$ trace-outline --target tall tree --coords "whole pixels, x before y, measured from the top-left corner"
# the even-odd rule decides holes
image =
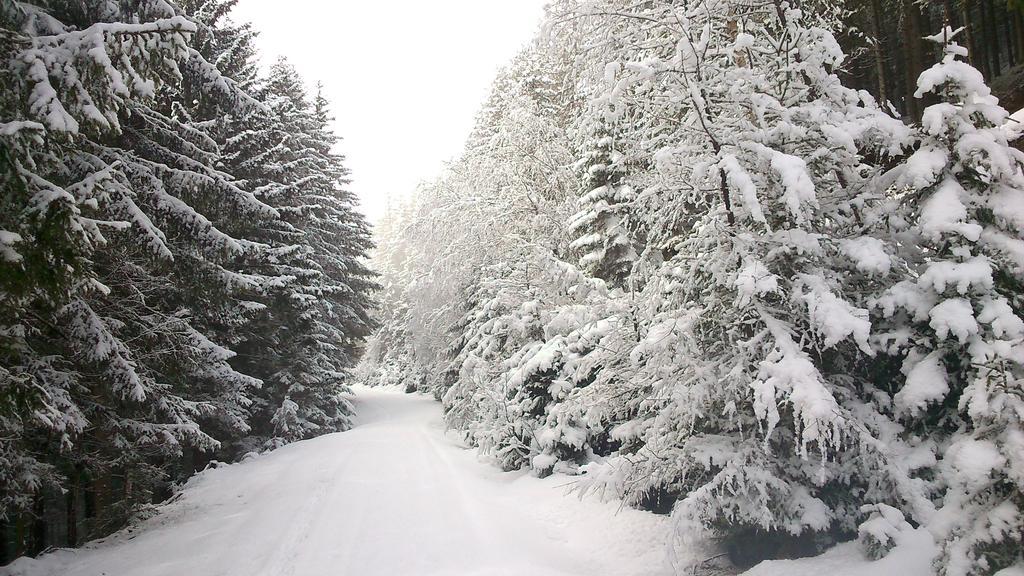
[[[258,98],[253,32],[226,19],[233,0],[185,0],[180,6],[162,0],[35,3],[0,1],[0,53],[4,86],[0,98],[0,380],[0,521],[42,526],[17,543],[16,554],[80,541],[116,529],[137,506],[167,495],[169,480],[183,479],[216,453],[229,458],[272,437],[284,442],[346,427],[350,408],[342,395],[348,369],[369,330],[373,279],[363,263],[370,241],[367,227],[347,189],[342,159],[331,152],[335,140],[323,97],[311,103],[291,73]]]
[[[14,469],[5,467],[5,514],[21,506],[44,486],[55,486],[68,466],[88,471],[101,513],[95,527],[103,531],[123,519],[133,502],[147,502],[185,446],[209,451],[220,444],[199,422],[205,417],[221,413],[229,426],[244,428],[244,418],[235,408],[245,403],[244,393],[259,382],[230,369],[228,352],[197,328],[193,312],[173,295],[191,282],[174,269],[181,259],[217,274],[222,256],[243,251],[243,243],[217,228],[202,211],[202,198],[214,197],[241,210],[269,211],[210,167],[216,154],[211,142],[189,125],[159,111],[160,89],[181,79],[182,71],[195,66],[214,89],[229,92],[235,88],[187,46],[198,27],[165,3],[152,0],[128,7],[112,4],[47,3],[46,9],[26,3],[3,2],[5,52],[4,131],[4,277],[5,374],[12,386],[4,386],[5,450]]]
[[[1007,567],[1024,565],[1018,540],[1024,531],[1024,461],[1021,449],[1024,427],[1021,389],[1024,385],[1024,251],[1024,171],[1024,155],[1008,145],[1000,127],[1007,118],[978,71],[961,60],[968,53],[954,41],[952,28],[929,38],[943,47],[943,59],[920,76],[916,96],[935,95],[940,101],[924,109],[917,150],[891,174],[901,194],[887,209],[890,226],[904,248],[901,256],[912,273],[879,296],[887,351],[902,357],[904,379],[894,399],[896,409],[916,433],[932,438],[935,454],[934,472],[943,495],[941,508],[928,525],[942,543],[942,554],[936,563],[939,573],[952,576],[990,574]]]
[[[331,129],[325,98],[310,99],[301,77],[287,61],[277,61],[258,90],[264,106],[239,120],[241,126],[227,144],[231,164],[255,196],[278,210],[282,219],[252,232],[265,246],[270,259],[255,268],[266,280],[259,329],[249,333],[240,347],[247,358],[241,363],[266,382],[259,395],[255,425],[259,433],[275,444],[348,428],[352,409],[343,395],[347,390],[347,370],[352,366],[361,343],[370,332],[370,292],[377,287],[363,261],[372,245],[366,221],[356,209],[354,196],[345,189],[347,173],[341,158],[332,152],[336,139]]]

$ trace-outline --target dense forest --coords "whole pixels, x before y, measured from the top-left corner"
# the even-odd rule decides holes
[[[0,562],[55,546],[72,546],[115,531],[151,504],[170,496],[173,485],[207,465],[349,427],[352,408],[344,396],[362,343],[372,330],[376,277],[365,261],[372,244],[370,229],[349,189],[344,159],[337,154],[327,95],[309,87],[287,60],[261,65],[254,44],[255,31],[226,17],[237,0],[0,0],[0,363]]]
[[[149,515],[199,471],[234,463],[235,480],[275,456],[325,458],[320,441],[357,436],[364,464],[385,441],[354,431],[276,449],[353,426],[352,383],[397,386],[437,398],[447,428],[497,468],[565,481],[576,493],[623,503],[671,526],[669,562],[677,574],[735,574],[766,559],[810,556],[854,540],[865,557],[886,560],[923,535],[935,545],[934,572],[941,576],[1020,576],[1024,571],[1024,151],[1024,64],[1024,5],[1018,0],[551,0],[536,36],[499,74],[460,156],[389,211],[372,232],[353,192],[326,94],[286,60],[261,61],[253,27],[230,18],[237,0],[0,0],[0,562],[106,536]],[[435,496],[472,517],[467,489],[449,475],[470,469],[427,460],[455,458],[423,429],[409,425],[388,437],[406,459],[385,479],[369,463],[350,487],[344,460],[288,462],[303,473],[280,498],[308,516],[345,518],[348,510],[320,509],[349,488],[398,487],[412,511]],[[362,388],[385,414],[395,399],[413,398],[404,417],[428,427],[433,400]],[[267,573],[285,573],[314,526],[299,521]],[[419,485],[410,461],[427,467],[435,484]],[[352,518],[369,519],[380,502],[365,502]],[[276,540],[276,516],[269,513],[259,525]],[[387,542],[370,544],[373,554],[389,554]],[[474,484],[478,501],[497,494]]]
[[[1024,158],[1010,141],[1020,132],[1002,104],[1021,108],[1022,6],[990,0],[927,2],[554,0],[537,37],[499,76],[461,156],[406,202],[393,206],[376,231],[382,288],[381,324],[356,372],[371,384],[395,384],[432,394],[442,402],[447,425],[502,469],[575,475],[573,487],[672,517],[675,565],[683,574],[713,572],[726,557],[734,570],[768,558],[810,555],[855,538],[870,557],[881,558],[921,528],[940,546],[934,569],[943,576],[1020,574],[1024,560]]]
[[[854,1],[844,5],[843,27],[837,31],[837,37],[848,57],[839,73],[849,87],[868,90],[880,102],[892,105],[900,114],[919,120],[930,99],[916,96],[919,75],[941,57],[941,46],[925,38],[945,26],[963,30],[957,40],[968,52],[964,60],[977,69],[1000,93],[1001,104],[1011,112],[1024,107],[1020,64],[1024,64],[1024,11],[1021,4],[1013,1],[973,0],[926,2],[871,0],[867,2]]]

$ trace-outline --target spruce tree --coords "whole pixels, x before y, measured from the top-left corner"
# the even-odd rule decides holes
[[[569,223],[570,231],[578,237],[570,244],[570,248],[581,251],[580,266],[599,278],[621,287],[625,284],[637,255],[629,232],[630,204],[634,196],[632,189],[625,181],[626,170],[624,155],[615,149],[615,137],[614,120],[596,119],[592,123],[585,145],[585,155],[581,161],[583,192],[579,200],[580,210]]]
[[[252,263],[252,270],[263,278],[262,312],[240,345],[246,358],[239,364],[265,380],[255,408],[255,429],[273,445],[349,427],[352,407],[345,398],[350,369],[372,326],[370,296],[377,286],[363,261],[372,245],[364,217],[358,212],[354,196],[345,189],[347,174],[342,158],[332,151],[336,142],[325,100],[320,94],[311,100],[299,74],[283,59],[274,64],[258,89],[262,106],[237,120],[235,134],[225,143],[229,165],[257,198],[276,209],[281,218],[251,231],[261,245],[262,261]]]
[[[1001,127],[1007,115],[990,92],[980,73],[963,60],[967,51],[954,41],[955,32],[948,28],[929,38],[942,46],[942,60],[920,75],[916,97],[934,96],[938,101],[925,108],[917,135],[917,150],[891,173],[898,193],[884,220],[903,248],[900,255],[909,273],[876,299],[882,318],[884,350],[902,359],[904,369],[893,404],[913,435],[932,446],[936,462],[931,470],[942,496],[942,506],[926,525],[940,540],[942,553],[935,563],[938,573],[951,576],[990,574],[1011,566],[1023,566],[1019,539],[1024,530],[1024,434],[1022,390],[1024,386],[1024,251],[1024,155],[1007,144]]]
[[[636,110],[635,133],[623,136],[648,147],[650,162],[666,194],[650,194],[641,210],[666,261],[642,296],[647,313],[640,341],[629,353],[635,371],[631,386],[652,391],[639,410],[637,423],[615,434],[625,447],[603,470],[595,466],[595,480],[637,504],[661,492],[679,500],[672,509],[683,541],[694,547],[706,537],[723,538],[739,564],[757,557],[750,535],[765,542],[829,540],[853,532],[860,518],[860,498],[894,498],[907,507],[928,504],[892,463],[905,448],[900,442],[881,450],[880,436],[890,440],[894,432],[883,411],[849,367],[872,353],[868,312],[846,280],[852,271],[888,257],[882,244],[859,236],[857,206],[873,180],[863,158],[898,153],[908,131],[866,95],[843,87],[836,73],[844,58],[824,16],[798,11],[784,3],[757,8],[721,1],[677,13],[665,3],[636,9],[637,21],[685,22],[684,28],[670,40],[638,23],[649,46],[662,41],[677,47],[667,58],[628,63],[610,84],[607,98]],[[665,118],[680,119],[666,127]]]
[[[187,123],[159,111],[160,90],[181,80],[183,70],[194,64],[219,91],[233,88],[187,46],[198,26],[161,2],[142,2],[130,7],[49,2],[45,10],[32,4],[4,2],[6,77],[13,89],[4,90],[4,230],[5,246],[4,327],[14,338],[4,345],[5,369],[15,385],[4,390],[5,450],[16,470],[8,484],[16,496],[3,502],[20,506],[48,480],[57,482],[54,465],[89,469],[106,516],[116,523],[134,502],[145,502],[185,447],[209,451],[219,444],[198,421],[223,411],[232,425],[244,427],[244,419],[225,405],[245,404],[244,391],[258,383],[232,370],[227,361],[233,355],[197,328],[193,312],[174,295],[189,283],[173,269],[184,258],[216,271],[218,258],[241,249],[241,242],[218,229],[196,206],[201,204],[197,193],[210,192],[229,204],[263,211],[210,167],[216,154],[211,142]]]

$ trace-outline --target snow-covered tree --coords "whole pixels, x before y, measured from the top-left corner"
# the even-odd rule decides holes
[[[56,480],[52,465],[62,460],[85,466],[97,477],[109,478],[116,472],[123,486],[106,486],[103,502],[144,502],[165,472],[160,466],[181,456],[185,447],[209,451],[219,444],[198,422],[220,412],[235,426],[244,428],[244,418],[234,408],[246,401],[238,396],[259,382],[232,370],[227,361],[233,355],[196,328],[191,310],[174,295],[183,285],[173,272],[178,261],[189,258],[216,271],[219,256],[241,250],[241,242],[219,230],[197,206],[197,189],[217,195],[223,202],[256,211],[270,210],[231,185],[229,179],[212,169],[213,144],[187,124],[160,112],[157,101],[164,87],[181,81],[182,71],[197,66],[215,91],[231,92],[234,88],[187,45],[197,26],[166,3],[155,1],[125,7],[114,4],[47,3],[46,9],[27,3],[3,2],[5,36],[4,145],[4,235],[5,242],[4,331],[11,335],[4,366],[13,386],[5,388],[5,450],[18,471],[3,486],[15,489],[14,505],[21,508],[45,480]]]
[[[843,86],[845,56],[836,37],[847,14],[839,3],[641,2],[559,0],[551,4],[540,43],[547,55],[526,55],[500,76],[462,155],[437,182],[422,187],[395,225],[382,230],[383,270],[388,288],[385,347],[374,349],[393,368],[442,396],[447,422],[502,467],[583,474],[576,486],[674,516],[680,564],[700,564],[704,545],[722,546],[736,564],[817,551],[837,541],[859,537],[871,557],[883,556],[919,525],[937,535],[944,549],[938,566],[948,574],[988,574],[1019,563],[1021,501],[1019,481],[1021,301],[1020,157],[1001,140],[1004,117],[977,76],[952,56],[922,77],[920,94],[934,102],[920,126],[903,124],[869,94]],[[528,62],[557,62],[558,74],[537,75]],[[571,171],[551,187],[552,157]]]
[[[915,500],[888,464],[901,447],[880,448],[879,438],[893,433],[870,393],[871,384],[850,373],[858,357],[872,354],[868,314],[844,282],[849,272],[887,258],[879,245],[857,233],[857,204],[871,173],[863,159],[864,149],[876,156],[899,152],[908,130],[881,111],[869,96],[843,88],[836,73],[844,57],[830,31],[828,5],[811,15],[783,3],[759,8],[721,1],[681,11],[658,4],[636,16],[656,19],[674,32],[669,42],[680,47],[668,61],[652,58],[626,64],[610,93],[644,109],[653,131],[634,138],[660,138],[653,162],[665,180],[651,200],[664,204],[648,210],[667,259],[649,290],[651,320],[639,345],[629,353],[638,371],[634,385],[652,388],[640,423],[617,436],[638,447],[635,454],[623,453],[607,468],[627,475],[607,479],[630,500],[638,501],[652,491],[666,490],[680,498],[673,511],[683,536],[741,537],[750,529],[768,534],[764,537],[841,534],[853,530],[860,514],[858,498],[866,494]],[[671,138],[662,118],[680,118]],[[660,28],[649,33],[662,42]]]
[[[258,432],[275,444],[348,428],[352,409],[346,398],[348,371],[372,325],[369,316],[371,292],[377,287],[363,261],[372,245],[364,217],[357,211],[354,195],[345,189],[348,176],[341,157],[332,152],[336,141],[325,99],[319,93],[312,99],[295,69],[283,59],[274,64],[258,91],[263,106],[235,120],[237,126],[225,143],[230,169],[241,177],[247,190],[281,214],[281,219],[254,227],[249,234],[262,243],[262,260],[245,262],[262,278],[261,312],[252,329],[247,331],[240,346],[246,357],[241,364],[265,381],[257,402],[255,424]]]
[[[576,184],[572,166],[574,154],[569,141],[570,107],[565,99],[564,76],[539,45],[526,50],[499,78],[463,154],[437,181],[422,186],[412,203],[394,210],[396,217],[379,227],[381,246],[376,255],[385,283],[383,334],[408,334],[406,341],[385,341],[381,365],[388,365],[387,355],[414,368],[411,379],[424,377],[429,389],[441,396],[453,382],[438,376],[458,373],[458,354],[466,338],[464,329],[480,307],[485,306],[484,284],[501,283],[514,268],[517,279],[543,275],[534,263],[511,264],[529,258],[537,244],[555,252],[567,252],[568,236],[562,224],[571,213]]]
[[[342,367],[347,369],[353,365],[360,354],[362,345],[375,327],[369,315],[377,303],[372,298],[380,286],[365,262],[369,252],[374,247],[369,226],[365,218],[358,210],[358,200],[348,188],[348,170],[344,164],[344,158],[334,151],[339,140],[332,126],[334,119],[330,114],[328,102],[319,85],[312,102],[313,125],[311,135],[317,166],[312,199],[317,203],[310,213],[311,227],[310,242],[322,270],[330,282],[330,288],[325,290],[326,318],[328,323],[336,329],[335,336]]]
[[[580,265],[597,277],[619,286],[623,285],[637,256],[628,226],[630,207],[634,194],[631,188],[623,179],[626,172],[625,157],[615,149],[615,133],[613,121],[597,120],[589,132],[585,147],[585,155],[580,164],[583,173],[583,192],[579,200],[580,210],[569,223],[570,230],[578,236],[569,247],[581,251]]]
[[[943,59],[920,76],[916,97],[932,96],[938,101],[923,110],[916,151],[890,174],[898,195],[887,208],[886,221],[903,249],[900,255],[910,273],[876,299],[885,329],[879,341],[886,351],[902,358],[902,380],[893,398],[897,415],[906,420],[912,434],[930,443],[935,453],[934,469],[943,504],[927,525],[943,546],[936,567],[941,574],[955,576],[990,574],[1007,567],[1024,565],[1020,544],[1024,528],[1024,322],[1024,155],[1007,144],[1002,128],[1007,115],[990,92],[980,73],[963,60],[967,51],[954,41],[955,31],[948,28],[930,39],[942,45]]]
[[[252,30],[226,21],[231,0],[30,3],[5,0],[0,5],[2,89],[0,101],[0,347],[0,520],[65,497],[68,511],[81,509],[84,491],[95,494],[97,513],[77,530],[80,536],[98,535],[116,528],[139,503],[147,503],[172,480],[185,478],[218,450],[229,459],[254,435],[266,410],[249,358],[271,357],[273,341],[255,339],[263,335],[268,314],[287,325],[289,360],[327,372],[326,385],[272,398],[307,419],[339,424],[304,430],[288,439],[344,427],[349,411],[338,386],[367,332],[372,278],[361,262],[369,243],[368,230],[345,187],[343,161],[330,151],[335,142],[324,98],[306,103],[298,123],[259,142],[266,153],[287,139],[296,166],[282,184],[300,192],[273,206],[262,198],[242,165],[234,160],[234,142],[267,134],[246,131],[245,119],[269,116],[272,108],[245,91],[256,86]],[[271,310],[275,297],[301,296]],[[243,359],[229,349],[250,344]],[[49,544],[32,541],[30,551]]]

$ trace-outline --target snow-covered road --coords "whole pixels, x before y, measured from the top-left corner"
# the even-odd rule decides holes
[[[180,497],[138,527],[81,550],[56,552],[37,560],[21,559],[5,573],[38,576],[287,576],[628,576],[672,574],[665,562],[665,541],[668,529],[666,518],[566,494],[567,477],[537,479],[522,473],[503,473],[478,460],[476,452],[461,446],[443,431],[439,404],[426,397],[387,390],[359,388],[355,404],[360,418],[354,430],[297,443],[242,463],[207,471],[190,481]]]

